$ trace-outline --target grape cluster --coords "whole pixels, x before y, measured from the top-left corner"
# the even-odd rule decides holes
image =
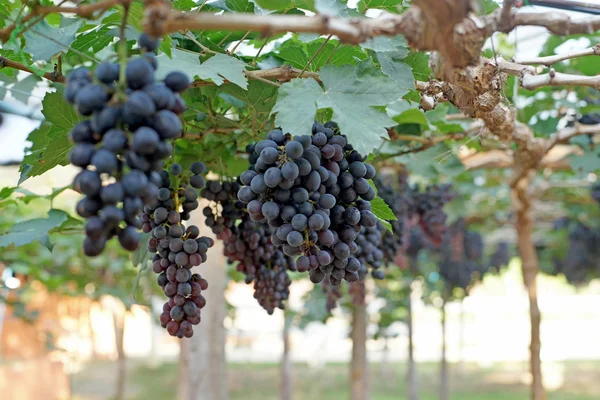
[[[507,266],[510,260],[509,247],[507,242],[499,242],[496,247],[490,258],[489,266],[499,271],[502,266]]]
[[[595,231],[591,228],[581,223],[577,222],[569,234],[568,250],[560,272],[564,274],[568,282],[574,285],[586,284],[591,278],[600,274],[600,231]]]
[[[357,306],[365,304],[366,296],[366,289],[364,280],[360,280],[356,282],[352,282],[349,286],[349,293],[352,304]]]
[[[448,285],[453,288],[456,287],[467,290],[475,279],[481,279],[487,271],[487,267],[482,264],[483,252],[483,241],[480,234],[466,229],[466,225],[463,219],[459,219],[452,224],[448,228],[441,246],[441,253],[439,267],[440,274]]]
[[[369,203],[376,195],[368,180],[375,176],[375,170],[347,141],[345,136],[340,135],[336,123],[329,122],[324,125],[317,123],[313,125],[311,134],[292,137],[277,129],[269,132],[266,139],[248,147],[251,167],[240,176],[242,186],[238,193],[239,200],[246,204],[248,213],[253,221],[267,221],[269,226],[276,228],[271,235],[271,240],[274,245],[282,247],[284,253],[289,256],[299,255],[296,261],[296,269],[301,272],[310,271],[310,279],[317,284],[327,276],[331,284],[339,285],[343,279],[350,281],[358,280],[359,261],[353,255],[359,247],[355,241],[362,227],[374,227],[377,221]]]
[[[86,224],[86,238],[83,245],[85,255],[96,256],[102,252],[108,239],[117,236],[123,248],[132,251],[138,247],[140,239],[138,230],[140,226],[139,215],[145,205],[151,203],[156,196],[161,179],[158,173],[163,167],[163,160],[171,154],[171,145],[169,140],[181,136],[182,124],[178,115],[184,111],[184,104],[179,94],[190,85],[186,75],[180,72],[172,72],[161,82],[154,82],[154,73],[157,67],[157,62],[153,52],[158,46],[158,41],[142,34],[139,39],[139,46],[147,52],[143,55],[128,62],[121,77],[119,64],[104,62],[97,66],[94,76],[87,68],[76,69],[68,76],[65,96],[80,114],[91,118],[74,125],[69,137],[75,144],[70,154],[70,163],[83,169],[74,179],[73,188],[86,196],[76,205],[77,214],[88,220]]]
[[[262,307],[271,315],[275,308],[283,309],[285,300],[289,297],[289,287],[291,283],[287,271],[294,270],[294,263],[291,257],[287,256],[276,246],[271,241],[271,234],[274,229],[263,222],[255,222],[251,220],[249,214],[244,214],[239,224],[235,225],[230,236],[224,239],[224,253],[228,258],[230,264],[237,262],[237,270],[243,273],[247,284],[254,282],[254,296]]]
[[[374,279],[382,279],[386,276],[380,267],[383,265],[384,253],[382,249],[382,241],[383,231],[385,228],[379,221],[376,226],[372,227],[364,228],[359,233],[356,240],[358,248],[354,256],[361,262],[361,268],[359,271],[359,277],[363,280],[367,273],[367,267],[371,267],[371,274]]]
[[[443,185],[431,185],[426,187],[425,191],[419,191],[415,188],[414,202],[416,211],[419,217],[419,222],[425,234],[436,244],[441,243],[446,227],[446,222],[447,216],[443,209],[444,205],[451,201],[456,196],[452,191],[451,185],[447,184]]]
[[[260,265],[256,273],[254,281],[254,297],[263,308],[271,315],[276,308],[285,309],[284,301],[288,299],[289,295],[289,288],[291,281],[287,272],[287,260],[284,261],[285,256],[281,254],[282,260],[273,260],[271,268],[264,264]]]
[[[384,260],[387,265],[395,262],[397,256],[401,251],[406,249],[408,238],[410,223],[410,211],[414,209],[413,193],[409,185],[401,182],[402,177],[406,177],[406,173],[401,173],[398,181],[399,185],[397,189],[390,181],[392,177],[388,176],[387,179],[375,179],[374,182],[377,188],[379,195],[390,208],[396,217],[396,220],[390,222],[392,226],[392,232],[384,231],[382,235],[382,243],[381,248],[384,254]]]
[[[340,285],[334,286],[326,280],[321,282],[321,288],[325,295],[325,303],[326,310],[329,314],[336,308],[339,300],[343,296]]]
[[[201,192],[201,196],[212,203],[203,208],[203,212],[206,224],[220,240],[225,240],[232,235],[232,231],[237,221],[241,219],[245,212],[245,205],[237,199],[237,193],[240,189],[240,185],[238,181],[229,181],[221,182],[214,180],[209,180],[205,188]]]
[[[403,253],[413,259],[417,257],[420,251],[424,249],[439,247],[442,242],[446,228],[446,217],[443,207],[456,196],[449,185],[437,185],[427,186],[423,192],[417,185],[410,185],[408,181],[408,174],[405,170],[399,173],[389,174],[374,181],[380,197],[388,204],[398,220],[391,222],[393,233],[384,230],[382,238],[382,246],[384,254],[384,260],[386,264],[395,263],[398,255]]]
[[[597,184],[592,185],[591,190],[591,195],[594,200],[600,205],[600,183],[595,183]]]
[[[207,289],[208,283],[198,274],[193,274],[190,269],[206,261],[208,249],[214,245],[214,241],[207,237],[200,237],[199,228],[194,225],[184,226],[182,221],[189,219],[189,213],[198,207],[198,190],[204,186],[205,181],[201,174],[205,172],[205,165],[197,161],[186,171],[178,164],[172,164],[169,171],[163,170],[159,174],[161,178],[160,187],[153,203],[145,206],[142,218],[144,231],[150,233],[148,244],[148,251],[155,254],[153,258],[153,271],[158,274],[157,282],[169,299],[165,304],[160,319],[161,325],[173,336],[190,338],[193,334],[192,326],[200,323],[200,310],[207,302],[200,292]]]

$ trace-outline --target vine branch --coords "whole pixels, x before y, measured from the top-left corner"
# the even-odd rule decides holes
[[[35,17],[39,17],[43,18],[48,15],[54,13],[60,13],[75,14],[83,18],[90,18],[97,12],[103,12],[114,6],[121,4],[130,4],[131,0],[102,0],[95,3],[80,5],[74,7],[70,6],[34,6],[27,15],[21,19],[20,24],[28,22]],[[5,42],[9,39],[12,33],[17,27],[17,23],[14,23],[0,30],[0,41]]]
[[[598,44],[589,48],[559,55],[554,55],[550,56],[527,58],[526,57],[520,58],[516,58],[514,61],[515,63],[523,65],[541,65],[550,66],[559,62],[571,59],[585,56],[596,55],[600,55],[600,44]]]
[[[299,76],[302,71],[298,69],[288,66],[279,67],[263,70],[249,71],[245,71],[245,75],[249,79],[264,81],[271,81],[268,83],[286,82]],[[190,85],[195,88],[215,85],[213,81],[197,80]],[[320,82],[319,76],[316,72],[305,71],[302,75],[303,78],[312,78]],[[224,79],[224,83],[232,83],[229,81]]]
[[[0,56],[0,68],[6,67],[15,69],[19,70],[33,74],[36,74],[34,70],[23,64],[8,59],[4,57]],[[53,72],[48,72],[43,74],[42,77],[53,82],[57,82],[64,83],[66,78],[57,70]]]

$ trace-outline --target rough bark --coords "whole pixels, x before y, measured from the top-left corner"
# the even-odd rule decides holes
[[[444,298],[441,310],[442,339],[441,355],[440,376],[440,400],[449,400],[449,389],[448,368],[446,356],[446,299]]]
[[[292,400],[293,382],[290,339],[290,323],[286,317],[285,319],[282,333],[283,349],[282,358],[280,364],[280,373],[281,377],[280,396],[281,400]]]
[[[202,320],[200,324],[194,327],[194,337],[181,340],[179,368],[178,400],[227,400],[228,396],[226,373],[225,344],[225,329],[223,323],[226,313],[226,305],[224,295],[226,284],[226,260],[222,252],[223,241],[215,240],[215,246],[209,250],[208,261],[196,269],[209,282],[209,287],[203,294],[208,302],[202,310]],[[203,225],[201,213],[195,213],[192,218],[191,223],[198,225],[203,235],[207,235],[211,231]],[[202,204],[198,209],[203,209]]]
[[[532,237],[532,233],[533,225],[531,217],[531,198],[527,191],[528,178],[520,180],[512,189],[513,207],[516,212],[515,227],[517,232],[518,242],[518,249],[522,264],[522,273],[524,282],[528,295],[530,310],[531,337],[530,342],[530,371],[532,380],[531,387],[531,400],[546,400],[546,395],[543,384],[540,353],[541,349],[540,333],[541,315],[537,299],[537,285],[536,280],[539,269],[539,263]]]
[[[418,377],[416,371],[416,366],[414,356],[414,344],[413,340],[414,336],[413,313],[412,304],[412,289],[408,296],[407,313],[408,344],[408,367],[407,380],[408,400],[419,400],[418,385]]]
[[[126,366],[126,358],[124,350],[125,313],[125,310],[117,310],[115,306],[112,311],[113,317],[113,322],[118,363],[114,400],[125,400],[126,382],[127,371]]]
[[[352,338],[352,353],[350,377],[351,393],[350,400],[369,400],[368,381],[368,371],[366,350],[367,332],[367,315],[365,302],[361,304],[353,306],[351,340]]]

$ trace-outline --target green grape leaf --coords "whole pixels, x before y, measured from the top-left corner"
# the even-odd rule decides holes
[[[61,22],[58,28],[53,27],[44,19],[23,34],[26,39],[25,51],[32,55],[35,60],[48,60],[57,53],[67,51],[71,45],[75,40],[75,34],[83,24],[83,20],[76,18],[66,18],[61,16]]]
[[[21,80],[18,80],[12,88],[11,94],[14,98],[23,103],[27,104],[32,92],[38,83],[42,79],[37,76],[32,74],[28,76]]]
[[[378,217],[377,218],[378,222],[380,222],[389,232],[393,234],[393,228],[390,222],[382,219]]]
[[[296,68],[302,69],[308,62],[308,54],[306,48],[302,45],[297,43],[289,42],[284,42],[280,48],[278,53],[279,57],[283,59],[285,63],[289,64]]]
[[[367,49],[372,50],[376,52],[395,52],[399,53],[396,58],[402,58],[406,57],[409,53],[408,45],[405,38],[401,35],[391,37],[379,36],[369,39],[361,44],[361,47]]]
[[[41,242],[51,250],[51,246],[48,237],[49,232],[58,227],[69,219],[69,215],[61,210],[51,209],[48,214],[48,218],[37,218],[16,223],[10,228],[6,234],[0,236],[0,247],[6,247],[10,246],[19,247],[37,241]]]
[[[87,32],[78,36],[72,44],[67,56],[70,57],[78,55],[75,51],[83,52],[92,51],[92,53],[96,53],[107,47],[112,42],[114,38],[108,34],[110,30],[109,26],[105,25]]]
[[[375,197],[370,203],[372,208],[373,214],[380,219],[390,221],[397,220],[396,216],[389,206],[385,202],[381,197]]]
[[[240,12],[253,13],[254,11],[254,4],[248,0],[226,0],[225,3],[227,7],[230,11]]]
[[[223,92],[230,95],[243,102],[255,112],[270,112],[275,103],[277,94],[277,89],[275,86],[256,80],[249,81],[247,91],[238,86],[233,84],[225,84],[218,89]]]
[[[246,90],[249,84],[244,73],[246,66],[244,62],[236,58],[222,54],[217,54],[200,65],[195,71],[200,78],[205,80],[210,78],[216,85],[220,86],[223,84],[225,79],[238,86]]]
[[[500,6],[498,4],[496,1],[492,0],[480,0],[481,4],[481,12],[484,14],[489,14]]]
[[[386,109],[387,113],[391,117],[399,124],[418,124],[424,127],[428,127],[429,123],[427,118],[424,112],[418,108],[416,103],[410,103],[406,101],[398,101],[389,105]]]
[[[276,124],[287,132],[300,135],[310,131],[317,109],[329,108],[333,109],[333,119],[338,122],[341,130],[357,150],[366,155],[379,146],[383,138],[387,138],[387,128],[396,124],[386,114],[373,106],[384,106],[397,100],[408,92],[391,79],[365,62],[352,66],[327,66],[322,69],[320,75],[324,89],[314,79],[296,79],[281,86],[277,102],[272,112],[276,114]]]
[[[290,8],[294,5],[292,0],[253,0],[258,6],[264,9],[271,10],[281,10]]]
[[[19,185],[28,178],[34,176],[38,176],[58,165],[65,165],[69,164],[68,155],[72,145],[68,137],[68,133],[74,125],[80,121],[80,118],[73,107],[64,100],[61,92],[52,92],[46,94],[42,103],[42,114],[45,116],[46,120],[40,127],[29,134],[28,139],[32,144],[22,162],[20,168],[21,174],[19,180]]]
[[[146,244],[149,237],[149,233],[142,233],[140,240],[140,245],[135,251],[131,253],[130,258],[132,263],[135,268],[142,263],[149,253]]]
[[[421,52],[412,52],[402,61],[407,64],[412,68],[412,72],[416,80],[424,81],[428,81],[430,76],[432,72],[429,66],[429,55],[425,53]]]
[[[167,37],[164,37],[159,46],[159,49],[170,58],[172,58],[173,45],[172,44],[172,38],[169,36],[165,36]]]
[[[181,11],[189,11],[196,6],[195,2],[192,0],[174,0],[173,3],[173,8],[174,8]]]
[[[216,85],[221,86],[227,80],[246,90],[248,85],[247,79],[244,73],[246,66],[244,62],[233,57],[222,54],[217,54],[201,64],[197,53],[173,49],[171,60],[166,54],[162,54],[156,57],[159,63],[157,74],[158,79],[164,78],[169,72],[176,71],[181,71],[186,73],[191,80],[196,76],[204,80],[212,80]]]
[[[411,67],[405,63],[398,60],[404,58],[401,52],[384,52],[386,53],[377,52],[376,56],[381,66],[381,69],[383,73],[396,81],[403,89],[413,90],[415,89],[414,78]]]
[[[315,0],[315,8],[319,14],[326,15],[332,17],[339,17],[343,18],[356,17],[361,16],[356,9],[351,8],[342,2],[337,0]]]
[[[5,187],[0,190],[0,200],[4,200],[8,198],[14,193],[17,188],[18,187]]]
[[[398,12],[398,8],[402,5],[403,1],[401,0],[360,0],[358,4],[358,8],[361,13],[363,13],[368,9],[382,9],[387,10],[393,12]]]
[[[175,71],[185,72],[190,79],[194,79],[195,74],[194,71],[200,66],[199,55],[192,52],[175,49],[173,49],[171,53],[171,58],[169,58],[167,54],[160,54],[157,56],[158,68],[156,72],[156,79],[162,79],[169,73]]]

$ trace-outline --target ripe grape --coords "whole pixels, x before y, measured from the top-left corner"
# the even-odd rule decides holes
[[[97,65],[94,76],[86,67],[71,71],[67,79],[65,97],[81,115],[90,116],[89,120],[80,122],[72,128],[70,136],[75,145],[70,155],[71,163],[83,169],[73,180],[73,188],[86,196],[76,206],[77,214],[90,220],[86,232],[88,239],[84,243],[84,252],[91,256],[97,255],[104,249],[106,241],[116,236],[123,247],[131,252],[138,247],[140,222],[138,216],[142,209],[155,201],[161,179],[156,171],[163,169],[163,159],[171,155],[172,146],[164,140],[179,136],[183,126],[175,113],[164,109],[183,109],[184,105],[180,97],[164,84],[154,82],[155,57],[148,55],[130,60],[125,67],[125,82],[120,86],[114,84],[119,78],[119,65],[107,62]],[[139,40],[139,46],[153,52],[159,42],[142,33]],[[178,81],[177,93],[188,86]],[[193,202],[187,202],[184,207],[191,210],[194,206]],[[124,83],[128,87],[123,90]]]

